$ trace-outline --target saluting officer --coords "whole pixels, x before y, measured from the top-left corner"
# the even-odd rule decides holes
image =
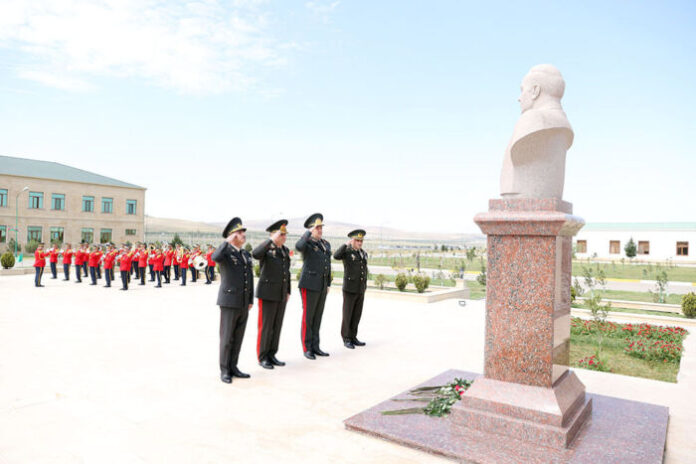
[[[219,358],[221,373],[221,380],[226,383],[231,383],[233,377],[250,378],[249,374],[241,372],[237,366],[240,351],[248,318],[248,313],[253,304],[253,272],[251,255],[245,250],[241,249],[246,240],[244,227],[240,218],[235,217],[227,224],[222,234],[225,240],[213,253],[212,259],[219,264],[221,273],[221,282],[217,302],[221,309],[220,330],[220,354]]]
[[[256,293],[257,294],[259,311],[257,345],[257,357],[261,366],[267,369],[272,369],[276,366],[285,366],[284,362],[278,360],[275,356],[278,350],[280,334],[287,302],[290,296],[290,257],[289,250],[284,244],[287,238],[287,220],[283,219],[268,227],[266,231],[270,233],[270,237],[255,248],[252,252],[252,256],[260,262],[260,275]]]
[[[319,334],[328,288],[331,278],[331,250],[329,242],[322,239],[323,227],[323,214],[315,213],[305,221],[304,226],[307,230],[296,243],[296,249],[303,255],[303,265],[299,283],[302,298],[303,310],[301,330],[302,344],[305,358],[316,359],[314,355],[323,356],[330,356],[319,348],[320,339]]]
[[[367,263],[367,254],[362,248],[365,231],[360,228],[347,234],[350,239],[346,244],[341,245],[335,253],[333,258],[343,261],[344,272],[343,287],[343,316],[341,330],[341,334],[346,348],[353,349],[357,346],[362,346],[366,344],[357,339],[358,325],[360,321],[362,312],[368,272]]]

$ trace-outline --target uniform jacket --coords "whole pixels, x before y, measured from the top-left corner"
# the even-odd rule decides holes
[[[152,258],[153,266],[153,270],[156,271],[163,271],[164,269],[164,255],[160,253],[155,253]]]
[[[45,267],[46,264],[45,259],[48,253],[38,250],[35,251],[35,256],[34,267]]]
[[[237,250],[225,241],[216,249],[211,258],[219,264],[221,280],[217,302],[217,305],[227,307],[245,309],[253,302],[253,272],[251,255],[245,250]]]
[[[148,254],[148,250],[141,250],[139,253],[138,262],[138,266],[141,268],[147,267]]]
[[[172,250],[167,250],[164,254],[165,257],[164,262],[164,266],[171,266],[174,253]]]
[[[356,250],[351,246],[344,244],[334,253],[334,258],[343,261],[344,271],[343,290],[352,293],[360,293],[364,292],[366,288],[368,271],[367,262],[367,253],[362,250]]]
[[[134,253],[132,252],[127,253],[123,252],[119,257],[119,267],[121,271],[130,271],[131,267],[131,263],[133,258]]]
[[[311,239],[311,235],[310,231],[306,231],[296,243],[296,249],[303,254],[303,266],[298,287],[314,291],[320,291],[330,284],[331,266],[331,250],[330,243],[322,238],[318,241]]]
[[[96,251],[89,254],[88,262],[88,266],[91,267],[98,267],[100,263],[100,259],[102,255],[102,252],[98,251]]]
[[[77,249],[74,254],[75,262],[74,264],[80,266],[78,265],[82,265],[84,261],[84,255],[82,249]]]
[[[104,255],[104,269],[113,269],[114,265],[114,261],[118,253],[116,250],[111,250]]]
[[[72,249],[70,250],[66,250],[63,254],[63,264],[72,264],[72,257],[74,253],[73,253]]]
[[[49,262],[53,263],[57,263],[58,259],[58,250],[53,248],[51,249],[50,249],[48,253],[49,255]]]
[[[255,248],[252,252],[252,256],[256,259],[260,261],[260,274],[256,292],[258,298],[263,300],[276,301],[283,301],[290,292],[290,262],[289,249],[284,246],[278,248],[272,240],[267,239]]]

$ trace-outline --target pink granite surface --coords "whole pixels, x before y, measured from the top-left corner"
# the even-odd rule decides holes
[[[665,407],[599,395],[587,394],[593,405],[592,415],[580,428],[578,435],[568,448],[551,448],[505,436],[483,432],[453,420],[451,415],[443,418],[437,418],[421,415],[383,416],[380,411],[424,405],[419,403],[385,401],[344,421],[346,429],[360,432],[463,462],[487,464],[528,463],[627,464],[662,464],[668,422],[669,410]],[[455,377],[474,379],[480,375],[464,371],[450,370],[411,388],[429,385],[440,385],[452,381]],[[393,398],[408,398],[408,390]]]

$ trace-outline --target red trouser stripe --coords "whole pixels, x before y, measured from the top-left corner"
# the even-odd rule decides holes
[[[258,299],[259,310],[258,319],[258,326],[257,349],[257,358],[259,357],[260,353],[260,346],[262,334],[263,326],[263,322],[262,299]]]
[[[307,300],[306,299],[306,289],[302,288],[301,290],[302,298],[303,310],[301,330],[301,337],[303,349],[304,352],[308,351],[305,345],[306,325]]]

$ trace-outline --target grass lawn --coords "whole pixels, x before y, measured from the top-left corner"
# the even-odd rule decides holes
[[[655,302],[651,294],[647,292],[621,291],[619,290],[602,290],[600,292],[603,298],[609,299],[642,302],[648,302],[652,303]],[[668,294],[666,300],[666,304],[681,304],[682,295],[678,294]]]
[[[650,361],[637,358],[628,355],[623,351],[626,344],[624,340],[605,337],[602,350],[602,358],[612,373],[652,379],[670,382],[676,382],[677,375],[679,370],[679,364],[670,362]],[[596,335],[571,335],[570,358],[572,367],[578,368],[578,360],[595,354],[597,339]]]
[[[675,313],[658,311],[637,309],[623,308],[612,306],[610,312],[628,313],[637,314],[643,314],[655,316],[661,316],[681,318],[686,318],[682,313]],[[572,307],[575,308],[589,309],[589,306],[584,304],[573,304]]]
[[[470,291],[470,299],[477,300],[484,299],[486,295],[486,287],[481,285],[476,281],[468,281],[467,279],[466,283]]]

